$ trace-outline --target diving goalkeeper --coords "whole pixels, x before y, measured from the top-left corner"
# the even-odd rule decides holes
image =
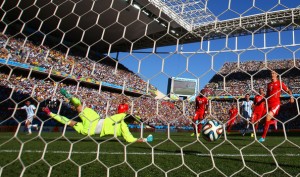
[[[128,125],[129,123],[133,123],[137,118],[127,114],[123,113],[113,115],[104,119],[100,119],[100,117],[97,112],[90,108],[83,108],[82,104],[78,98],[74,97],[70,94],[64,89],[60,89],[60,93],[70,100],[70,103],[75,107],[82,122],[78,122],[69,119],[63,116],[58,115],[51,112],[48,107],[44,107],[43,110],[47,115],[59,122],[63,124],[66,124],[72,127],[77,132],[83,135],[91,135],[100,134],[100,138],[101,137],[108,135],[123,136],[126,141],[130,143],[133,142],[152,142],[154,136],[150,135],[146,138],[142,138],[138,139],[134,137],[129,130]]]

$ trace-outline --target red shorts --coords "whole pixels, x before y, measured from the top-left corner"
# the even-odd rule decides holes
[[[195,122],[197,120],[202,120],[204,118],[205,112],[206,111],[196,111],[194,118]]]
[[[269,107],[269,114],[270,112],[273,113],[273,117],[275,117],[278,113],[280,108],[280,104],[272,106]]]
[[[254,123],[261,120],[261,119],[266,113],[265,109],[264,111],[258,111],[260,112],[256,111],[254,112],[252,116],[251,122]]]

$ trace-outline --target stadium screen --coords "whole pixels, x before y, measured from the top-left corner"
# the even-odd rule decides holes
[[[172,78],[172,87],[171,92],[177,95],[183,95],[190,96],[195,94],[196,89],[197,85],[197,81],[196,79],[178,78]]]

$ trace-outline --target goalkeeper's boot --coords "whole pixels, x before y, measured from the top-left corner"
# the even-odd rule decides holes
[[[67,92],[68,91],[62,88],[60,91],[61,94],[65,97],[70,100],[70,103],[77,108],[80,104],[81,106],[81,101],[80,100],[69,93]]]
[[[148,134],[147,141],[148,142],[152,142],[153,140],[153,135],[151,133],[149,136]]]
[[[196,136],[200,137],[201,133],[197,133],[199,134]]]
[[[251,137],[253,138],[254,137],[254,133],[251,133]]]
[[[261,137],[258,141],[261,143],[263,143],[265,140],[266,139]]]
[[[69,93],[68,93],[66,89],[62,88],[61,87],[60,92],[61,94],[68,99],[71,99],[73,96]]]
[[[195,133],[193,133],[189,136],[195,136]]]

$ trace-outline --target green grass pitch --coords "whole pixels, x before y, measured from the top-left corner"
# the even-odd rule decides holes
[[[66,132],[65,137],[60,133],[46,133],[42,132],[39,137],[37,133],[29,136],[19,132],[15,137],[13,133],[0,133],[0,156],[1,176],[5,177],[22,176],[30,177],[35,176],[39,177],[46,176],[95,176],[132,177],[136,175],[144,177],[153,177],[168,176],[172,177],[207,176],[267,176],[300,176],[300,138],[299,133],[289,134],[286,140],[283,134],[275,134],[270,133],[265,143],[261,144],[256,141],[248,135],[243,137],[239,133],[227,135],[227,140],[222,136],[217,142],[207,142],[201,138],[191,137],[188,132],[180,133],[176,132],[168,134],[166,133],[152,133],[154,136],[154,142],[150,143],[135,143],[129,144],[124,142],[122,138],[118,139],[111,137],[100,138],[96,136],[86,137],[80,135],[73,132]],[[145,137],[150,133],[145,133]],[[134,136],[140,136],[138,133]]]

